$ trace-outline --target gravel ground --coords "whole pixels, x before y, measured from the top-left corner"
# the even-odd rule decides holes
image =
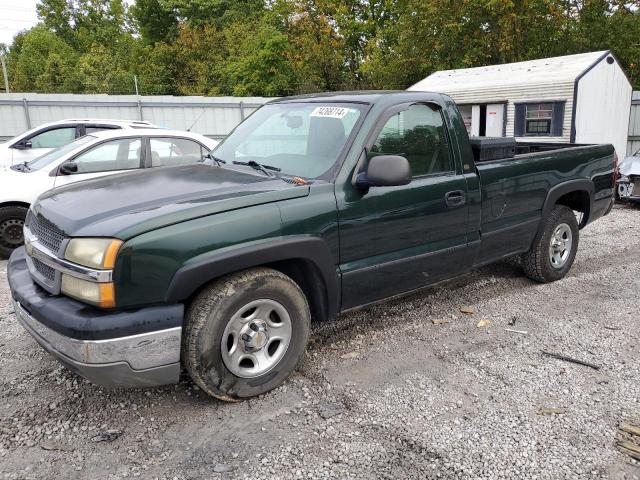
[[[401,300],[343,316],[336,321],[315,325],[303,368],[282,387],[262,397],[237,404],[225,404],[206,397],[186,378],[177,386],[146,390],[110,390],[91,385],[57,365],[18,325],[11,311],[4,261],[0,265],[0,478],[165,478],[169,479],[296,478],[335,478],[640,479],[640,464],[615,449],[620,422],[640,424],[640,355],[638,317],[640,310],[640,209],[617,207],[612,214],[583,230],[578,258],[566,280],[541,286],[524,278],[518,269],[502,263],[478,270],[471,275]],[[602,367],[598,370],[541,355],[542,349],[569,355]],[[474,314],[460,313],[465,306],[473,307]],[[527,333],[508,332],[505,327]]]

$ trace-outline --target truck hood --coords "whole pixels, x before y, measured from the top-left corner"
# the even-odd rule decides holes
[[[175,167],[147,169],[85,181],[51,190],[43,194],[33,208],[61,229],[69,236],[102,236],[119,238],[123,240],[160,227],[220,212],[309,195],[309,187],[290,184],[279,178],[268,177],[258,172],[254,174],[234,169],[200,164]]]

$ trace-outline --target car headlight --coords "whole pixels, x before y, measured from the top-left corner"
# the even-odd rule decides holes
[[[98,270],[108,270],[114,268],[118,252],[123,242],[121,240],[106,238],[75,238],[70,240],[65,250],[65,259],[79,265]],[[113,282],[98,282],[80,278],[64,273],[61,280],[61,292],[69,297],[104,308],[111,308],[115,306],[115,291]]]
[[[72,262],[88,267],[98,269],[110,269],[114,267],[117,254],[119,249],[123,241],[107,238],[75,238],[70,240],[65,251],[65,259]]]
[[[629,183],[630,181],[629,177],[625,175],[621,175],[618,180],[619,182],[624,183]]]

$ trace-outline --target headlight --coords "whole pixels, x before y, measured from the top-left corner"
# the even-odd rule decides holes
[[[618,180],[619,182],[624,183],[629,183],[630,181],[629,177],[624,175],[621,175]]]
[[[61,284],[61,292],[66,295],[80,301],[92,304],[102,308],[113,308],[115,305],[115,295],[113,283],[98,283],[81,279],[67,274],[63,274]]]
[[[65,259],[76,264],[86,267],[99,270],[109,270],[114,268],[118,252],[123,242],[117,239],[103,238],[75,238],[70,240],[65,250]],[[104,308],[111,308],[115,306],[115,291],[113,282],[97,282],[80,278],[67,274],[62,274],[61,292],[69,297]]]
[[[114,267],[117,253],[123,242],[119,240],[106,238],[74,238],[68,244],[65,251],[65,259],[72,262],[88,267],[98,269],[110,269]]]

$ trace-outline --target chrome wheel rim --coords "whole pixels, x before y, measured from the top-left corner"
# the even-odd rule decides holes
[[[568,224],[562,223],[556,227],[551,236],[549,251],[549,257],[552,267],[559,269],[565,265],[570,255],[572,247],[572,231]]]
[[[244,378],[252,378],[265,374],[274,368],[284,356],[290,343],[292,334],[292,327],[290,315],[282,304],[270,299],[260,299],[251,302],[239,309],[231,318],[227,324],[221,340],[221,349],[223,361],[227,369],[236,376]]]

